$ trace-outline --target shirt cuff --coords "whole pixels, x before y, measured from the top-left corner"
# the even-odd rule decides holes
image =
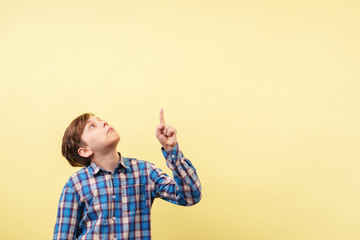
[[[175,163],[177,159],[181,159],[183,156],[182,152],[180,150],[178,143],[176,143],[176,145],[169,151],[165,151],[165,149],[163,147],[161,148],[163,156],[165,157],[165,159],[169,160],[173,163]]]

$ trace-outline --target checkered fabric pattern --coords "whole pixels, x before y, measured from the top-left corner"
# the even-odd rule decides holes
[[[70,177],[63,189],[58,206],[58,210],[53,239],[61,240],[78,239],[99,239],[114,240],[127,239],[136,240],[151,239],[151,230],[150,219],[151,207],[155,198],[161,198],[172,203],[184,206],[190,206],[199,202],[201,198],[201,185],[195,169],[189,160],[185,158],[178,144],[170,151],[166,151],[161,147],[167,166],[172,170],[173,178],[169,176],[153,164],[147,161],[124,157],[119,153],[119,164],[112,173],[103,169],[94,163],[87,167],[83,168]]]

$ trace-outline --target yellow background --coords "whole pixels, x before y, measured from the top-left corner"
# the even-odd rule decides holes
[[[360,240],[360,193],[359,160],[360,116],[359,112],[360,62],[360,3],[355,1],[155,1],[12,1],[0,0],[0,104],[1,110],[0,239],[51,239],[61,190],[67,180],[78,168],[72,168],[60,154],[62,134],[72,119],[85,112],[93,112],[113,125],[122,136],[118,148],[124,156],[151,161],[169,173],[154,131],[159,122],[159,111],[163,106],[166,123],[177,128],[179,144],[185,155],[196,166],[203,188],[203,198],[199,204],[189,208],[176,206],[161,200],[155,200],[152,213],[152,233],[155,240],[212,239],[278,240]]]

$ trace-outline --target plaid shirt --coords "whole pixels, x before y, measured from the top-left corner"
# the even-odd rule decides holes
[[[135,239],[151,239],[150,212],[154,199],[158,197],[175,204],[186,206],[190,206],[199,202],[201,198],[201,185],[195,169],[189,160],[185,158],[178,144],[170,151],[166,151],[161,147],[167,166],[172,170],[174,178],[170,177],[152,163],[134,158],[127,158],[118,153],[120,161],[113,173],[105,170],[94,163],[80,170],[70,177],[63,189],[59,203],[53,239],[102,239],[106,240]]]

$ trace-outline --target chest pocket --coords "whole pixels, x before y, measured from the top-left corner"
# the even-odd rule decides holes
[[[128,214],[133,215],[144,210],[146,206],[146,202],[145,185],[137,184],[139,185],[130,185],[122,186],[121,190],[122,192],[122,209]]]

